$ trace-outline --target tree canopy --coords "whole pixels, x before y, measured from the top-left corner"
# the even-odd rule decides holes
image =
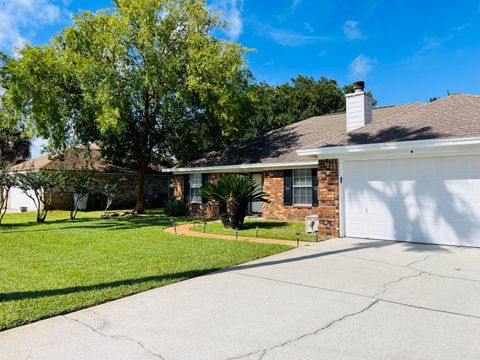
[[[251,75],[243,60],[247,50],[240,45],[216,38],[211,33],[224,25],[218,16],[207,9],[205,1],[149,0],[114,0],[113,10],[94,13],[86,11],[74,17],[74,25],[65,29],[46,46],[28,46],[21,50],[19,58],[7,60],[3,69],[3,87],[5,91],[2,97],[4,120],[12,126],[21,124],[34,130],[36,134],[49,140],[51,149],[63,149],[78,143],[98,142],[105,156],[135,167],[139,172],[136,211],[144,211],[144,184],[145,174],[154,157],[169,156],[175,146],[169,142],[171,135],[183,130],[195,118],[203,118],[202,126],[215,129],[225,137],[239,129],[243,105],[248,102]]]

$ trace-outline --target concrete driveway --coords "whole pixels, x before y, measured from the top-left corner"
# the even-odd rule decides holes
[[[480,359],[480,249],[449,247],[357,239],[335,239],[294,250],[213,274],[167,286],[95,307],[0,333],[0,359],[250,359]]]

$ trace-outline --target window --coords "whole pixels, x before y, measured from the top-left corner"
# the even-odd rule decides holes
[[[200,190],[202,186],[202,174],[198,173],[194,174],[190,174],[190,195],[191,203],[202,203],[202,197],[200,193]]]
[[[169,178],[168,180],[168,184],[167,195],[168,199],[172,199],[174,195],[174,180],[173,178]]]
[[[297,169],[293,171],[293,205],[312,205],[312,169]]]

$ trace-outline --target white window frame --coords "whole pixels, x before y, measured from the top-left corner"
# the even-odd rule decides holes
[[[200,189],[202,186],[202,180],[203,178],[202,173],[193,173],[191,174],[190,175],[190,190],[189,188],[190,194],[190,203],[195,204],[200,204],[202,203],[202,199],[201,195],[194,195],[195,188],[196,189]]]
[[[305,189],[309,189],[313,192],[313,185],[312,168],[303,168],[301,169],[294,169],[292,175],[292,204],[295,206],[313,206],[313,193],[308,202],[303,203],[299,203],[295,202],[295,190],[301,188]],[[295,179],[300,177],[300,178],[305,179],[305,184],[297,185],[295,183]],[[304,175],[298,175],[299,172],[304,172]],[[307,182],[309,178],[309,183]]]

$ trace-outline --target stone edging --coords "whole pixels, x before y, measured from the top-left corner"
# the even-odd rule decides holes
[[[237,236],[231,235],[215,234],[199,232],[190,229],[194,226],[191,224],[185,224],[181,225],[176,225],[176,234],[174,227],[169,227],[164,229],[165,232],[172,234],[188,236],[196,237],[221,239],[238,241],[251,242],[271,244],[276,244],[285,245],[293,247],[297,246],[296,245],[296,241],[285,240],[281,239],[261,238],[257,237]],[[298,246],[309,246],[313,243],[309,242],[300,241]]]

